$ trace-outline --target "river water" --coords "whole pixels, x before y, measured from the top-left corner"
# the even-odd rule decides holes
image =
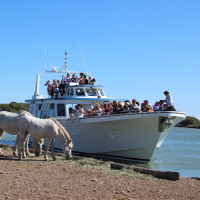
[[[148,163],[132,163],[134,162],[124,163],[127,164],[152,169],[170,171],[175,171],[180,173],[181,177],[200,177],[200,129],[186,128],[182,128],[174,127],[169,133],[161,146],[154,154],[150,162]],[[1,143],[15,145],[15,140],[16,136],[13,136],[8,134],[4,134],[1,140]]]

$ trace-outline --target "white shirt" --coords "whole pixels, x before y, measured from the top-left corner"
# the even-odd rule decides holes
[[[168,107],[174,106],[173,105],[173,97],[169,94],[166,98],[167,103]]]

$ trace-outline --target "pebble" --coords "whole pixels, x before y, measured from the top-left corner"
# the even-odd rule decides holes
[[[0,172],[0,174],[4,174],[4,172]]]
[[[97,181],[97,179],[93,179],[90,181]]]

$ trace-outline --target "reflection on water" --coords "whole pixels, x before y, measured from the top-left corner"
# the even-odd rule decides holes
[[[200,129],[186,128],[176,128],[178,127],[172,129],[165,139],[163,143],[160,148],[154,154],[150,162],[148,163],[139,163],[123,161],[118,161],[114,160],[114,162],[122,163],[128,165],[133,165],[138,167],[142,167],[152,169],[168,171],[174,171],[179,172],[182,177],[200,177]],[[1,140],[1,143],[15,145],[16,136],[11,135],[7,134],[4,134]]]
[[[11,145],[13,145],[14,147],[16,139],[16,135],[12,135],[5,133],[1,138],[0,144],[1,143]]]

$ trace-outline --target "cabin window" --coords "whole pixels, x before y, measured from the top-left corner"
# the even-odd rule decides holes
[[[57,104],[57,115],[60,116],[65,116],[65,104]]]
[[[98,90],[94,88],[89,88],[91,89],[86,89],[86,91],[89,97],[90,96],[98,96],[99,94],[98,95]]]
[[[76,91],[76,95],[79,96],[85,96],[85,93],[83,88],[77,88]]]
[[[69,96],[73,96],[74,94],[73,88],[68,88],[66,93],[68,97]]]
[[[42,104],[37,104],[36,117],[39,118],[41,117],[41,110]]]
[[[70,118],[74,118],[75,117],[74,114],[74,109],[76,108],[77,104],[68,104],[68,115]],[[86,114],[87,109],[91,109],[91,104],[81,104],[83,109],[84,109],[84,110]]]
[[[45,103],[43,105],[42,103],[41,114],[41,119],[44,119],[49,118],[49,104]]]
[[[54,117],[55,117],[55,104],[50,104],[49,114],[49,118]]]
[[[103,90],[104,89],[99,89],[100,94],[101,96],[105,96],[105,94]]]

